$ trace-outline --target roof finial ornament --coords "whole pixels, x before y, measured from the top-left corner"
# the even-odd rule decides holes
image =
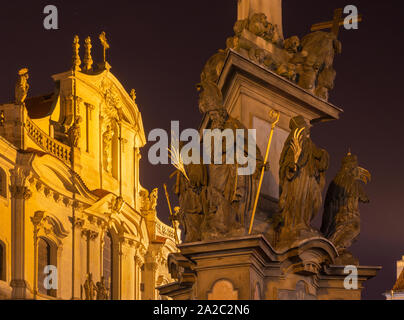
[[[84,71],[88,72],[92,70],[93,60],[91,54],[91,47],[92,49],[91,38],[89,37],[88,36],[85,40],[85,46],[84,44],[85,49],[84,64]]]
[[[352,155],[351,150],[351,149],[349,146],[348,153],[347,155],[350,156]]]
[[[134,89],[132,89],[130,93],[130,95],[134,103],[136,103],[136,90]]]
[[[100,35],[99,37],[101,44],[103,47],[103,60],[102,67],[105,69],[109,70],[111,68],[106,60],[106,50],[110,48],[110,46],[108,42],[106,37],[106,33],[103,31]]]
[[[81,62],[79,54],[79,47],[80,49],[79,39],[78,35],[75,35],[73,43],[73,70],[76,71],[81,71],[80,64],[81,66]]]
[[[28,68],[24,68],[18,71],[18,78],[15,87],[15,104],[20,105],[25,105],[25,101],[27,96],[29,87],[28,80],[29,76],[28,73]]]

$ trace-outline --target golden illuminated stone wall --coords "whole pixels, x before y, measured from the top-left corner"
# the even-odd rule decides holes
[[[155,199],[141,185],[139,179],[140,150],[146,143],[141,114],[136,103],[135,91],[130,96],[110,71],[109,63],[105,62],[103,68],[96,70],[87,67],[85,72],[78,68],[52,76],[55,83],[55,93],[49,97],[21,99],[15,103],[0,105],[0,235],[1,254],[0,299],[86,299],[86,275],[91,274],[94,285],[100,281],[103,273],[105,236],[109,234],[112,240],[111,260],[111,285],[106,280],[106,288],[112,286],[112,299],[159,299],[155,287],[172,281],[167,269],[167,254],[176,251],[174,229],[162,223],[157,217]],[[43,293],[41,280],[45,276],[38,273],[38,259],[42,259],[38,249],[39,239],[45,239],[49,245],[50,264],[57,267],[57,293]],[[38,115],[42,109],[43,115]]]

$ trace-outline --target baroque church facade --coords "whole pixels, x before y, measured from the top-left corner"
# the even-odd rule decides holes
[[[104,33],[99,37],[104,48],[104,61],[95,66],[91,57],[91,38],[85,39],[83,64],[79,54],[79,38],[75,37],[73,45],[73,66],[71,70],[52,76],[55,86],[54,93],[28,98],[28,69],[19,70],[14,103],[0,104],[0,299],[161,299],[156,288],[172,281],[167,269],[167,255],[176,251],[176,230],[158,220],[156,208],[157,189],[150,192],[141,186],[139,176],[140,150],[146,143],[141,113],[136,103],[136,94],[134,90],[129,94],[111,72],[105,53],[109,47]]]

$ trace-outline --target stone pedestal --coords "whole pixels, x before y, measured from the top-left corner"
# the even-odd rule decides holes
[[[333,264],[338,254],[333,244],[326,239],[319,237],[308,239],[295,243],[287,250],[281,252],[274,249],[266,238],[261,235],[255,235],[215,241],[183,244],[179,246],[180,252],[169,256],[168,265],[171,275],[178,281],[167,285],[159,287],[160,295],[165,295],[177,300],[277,300],[360,299],[364,281],[375,276],[380,267],[357,267],[357,288],[346,289],[343,282],[349,274],[344,272],[346,266],[337,266]]]

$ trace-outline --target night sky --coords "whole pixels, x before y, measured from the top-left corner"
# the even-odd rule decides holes
[[[71,67],[72,45],[73,35],[78,34],[82,43],[81,52],[83,58],[83,39],[91,35],[93,42],[93,58],[98,63],[102,57],[98,38],[101,31],[106,31],[111,46],[107,58],[114,74],[129,92],[132,87],[137,90],[137,102],[142,113],[146,134],[155,127],[169,130],[170,120],[179,120],[182,129],[198,127],[201,119],[197,106],[197,94],[195,87],[204,64],[210,56],[225,45],[226,38],[233,35],[233,25],[237,17],[236,0],[118,1],[2,1],[0,16],[1,49],[0,54],[0,103],[12,101],[17,70],[23,67],[29,67],[30,96],[53,92],[51,75],[66,71]],[[308,33],[312,24],[333,19],[333,9],[352,4],[357,6],[364,19],[357,30],[342,30],[339,37],[343,45],[343,53],[336,58],[334,66],[337,72],[336,85],[330,96],[330,102],[345,110],[339,121],[317,125],[312,131],[312,138],[317,145],[327,149],[331,157],[331,166],[328,172],[328,183],[335,176],[342,158],[350,148],[359,158],[359,164],[372,172],[372,181],[366,188],[371,201],[370,205],[361,205],[362,229],[360,240],[351,248],[363,265],[382,265],[383,269],[376,278],[368,282],[364,294],[365,299],[383,299],[382,293],[391,289],[395,281],[395,264],[404,254],[404,211],[400,204],[404,197],[403,186],[404,174],[403,159],[404,135],[403,130],[404,108],[403,61],[404,1],[334,0],[283,0],[283,24],[285,37],[296,35],[301,37]],[[173,168],[168,166],[153,167],[147,160],[148,145],[142,150],[141,181],[146,188],[160,187],[159,216],[167,222],[168,211],[162,188]],[[56,5],[59,11],[59,30],[46,31],[43,26],[43,8],[48,4]]]

